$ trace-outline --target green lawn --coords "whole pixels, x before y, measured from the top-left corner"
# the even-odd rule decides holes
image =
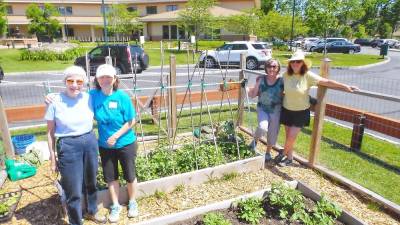
[[[42,61],[19,61],[21,50],[15,49],[0,49],[0,64],[6,73],[15,72],[62,70],[73,64],[73,60],[69,61],[56,61],[52,62]],[[332,61],[332,66],[356,66],[365,65],[382,61],[382,59],[378,56],[372,55],[352,54],[328,54],[328,56]],[[146,42],[144,46],[146,51],[149,55],[150,59],[150,66],[157,66],[161,65],[160,42]],[[165,54],[164,63],[169,64],[169,55],[173,54],[176,55],[177,65],[184,65],[188,63],[187,54],[186,50],[181,51],[168,49],[168,42],[164,42],[163,45],[165,49]],[[222,45],[224,41],[199,41],[199,50],[214,49]],[[277,50],[273,50],[273,56],[279,59],[284,64],[285,64],[291,53]],[[320,65],[323,55],[319,53],[314,53],[306,57],[312,60],[312,65],[316,66]],[[193,58],[193,52],[190,50],[189,63],[192,64],[197,62],[199,54],[197,53]],[[96,46],[98,43],[81,43],[80,46],[90,49]],[[177,41],[173,42],[169,42],[171,48],[177,47]]]
[[[381,164],[353,152],[349,151],[348,147],[351,139],[351,130],[326,121],[324,124],[323,137],[319,159],[319,163],[332,170],[375,192],[400,205],[400,196],[394,187],[400,187],[400,173],[385,168]],[[365,134],[361,152],[370,157],[374,157],[379,161],[398,168],[400,167],[400,146],[373,137]],[[304,128],[300,134],[296,143],[295,148],[297,153],[307,158],[308,156],[312,123],[309,128]],[[230,109],[226,104],[221,111],[221,117],[218,116],[220,111],[218,107],[211,108],[211,112],[213,123],[217,122],[219,117],[223,122],[232,118]],[[182,113],[180,121],[178,125],[179,132],[186,132],[192,130],[191,125],[190,112],[187,110]],[[145,115],[142,119],[142,122],[145,135],[158,135],[158,126],[151,123],[150,117]],[[46,140],[45,127],[40,128],[33,128],[25,130],[12,131],[12,134],[32,133],[35,134],[38,140]],[[244,122],[246,126],[255,128],[256,116],[254,112],[249,113],[246,109]],[[198,126],[201,111],[197,109],[193,111],[193,124]],[[209,118],[207,110],[204,106],[202,116],[203,125],[209,125]],[[284,130],[282,126],[278,141],[282,146],[284,139]],[[135,129],[138,136],[142,135],[138,125]],[[234,118],[236,116],[236,106],[232,105]],[[166,127],[165,121],[163,118],[161,126]]]

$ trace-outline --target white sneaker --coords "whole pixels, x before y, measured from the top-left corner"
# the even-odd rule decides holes
[[[119,205],[114,205],[110,207],[111,211],[108,219],[111,223],[117,223],[119,221],[119,217],[121,210],[121,206]]]
[[[136,217],[139,215],[138,205],[136,201],[137,200],[131,200],[133,201],[129,201],[128,208],[128,216],[129,218]]]

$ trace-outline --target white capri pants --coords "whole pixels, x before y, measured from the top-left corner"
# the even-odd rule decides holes
[[[282,110],[276,110],[272,113],[265,112],[261,107],[257,107],[258,126],[255,133],[255,138],[258,139],[267,134],[267,145],[272,146],[276,144],[279,131],[280,127],[280,111]]]

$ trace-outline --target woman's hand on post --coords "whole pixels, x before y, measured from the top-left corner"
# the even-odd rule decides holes
[[[45,103],[46,105],[50,104],[54,101],[55,97],[55,94],[50,94],[52,93],[48,94],[45,96]]]
[[[352,86],[346,85],[345,90],[349,92],[359,91],[360,89],[356,86]]]

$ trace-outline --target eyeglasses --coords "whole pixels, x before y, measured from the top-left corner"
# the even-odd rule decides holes
[[[303,60],[293,60],[291,61],[290,62],[290,63],[294,63],[298,64],[303,62]]]
[[[73,84],[75,81],[77,85],[83,85],[84,81],[82,80],[67,79],[66,82],[68,85],[73,85]]]

